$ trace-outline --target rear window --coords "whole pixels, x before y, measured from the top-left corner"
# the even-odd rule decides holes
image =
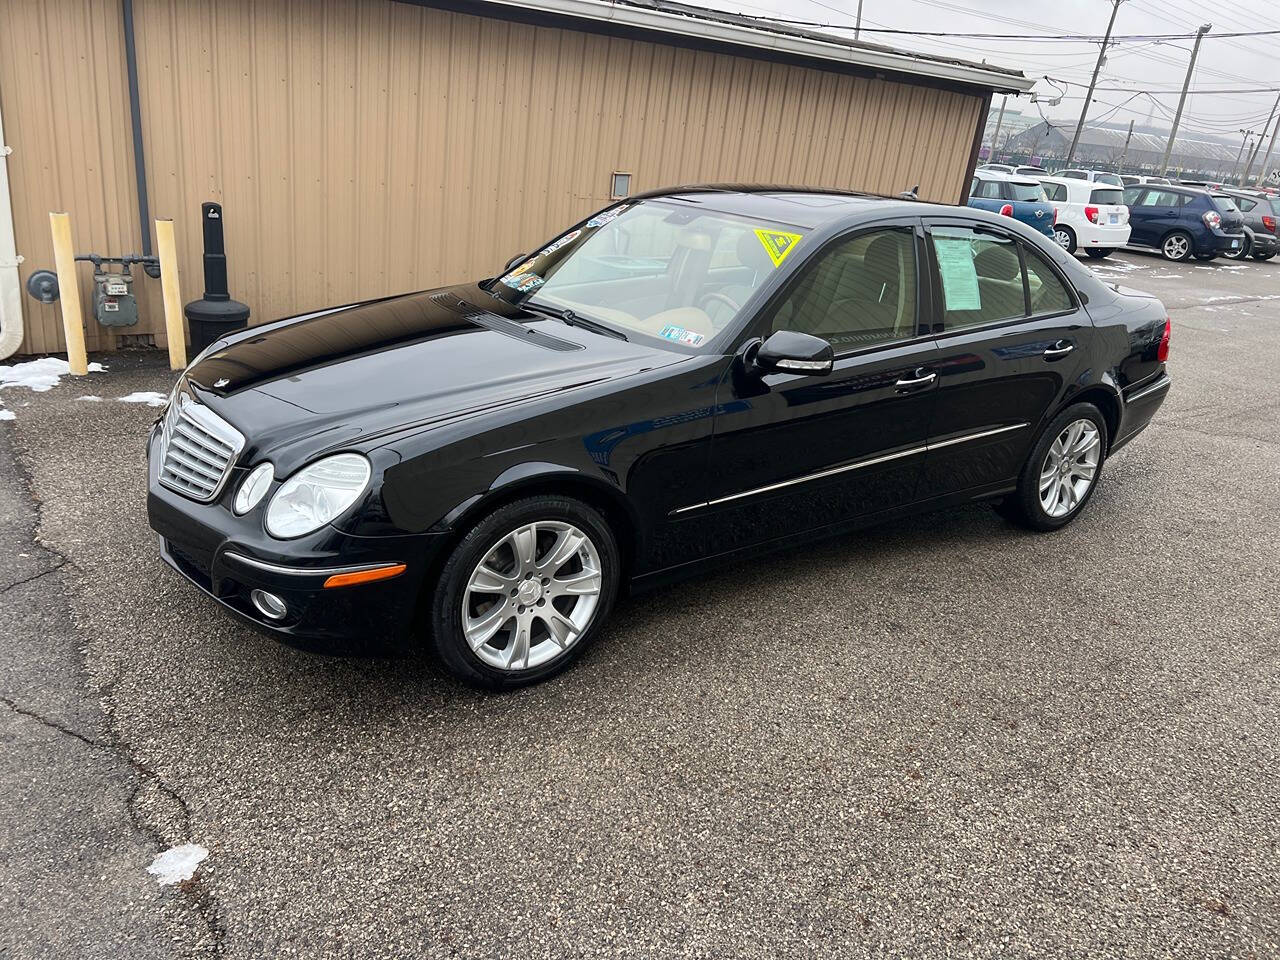
[[[1121,189],[1115,188],[1098,188],[1092,190],[1090,196],[1090,202],[1094,204],[1109,205],[1120,205],[1124,204],[1124,193]]]
[[[1100,182],[1119,187],[1124,187],[1124,182],[1118,175],[1109,173],[1100,173],[1094,176],[1095,182]]]
[[[1013,182],[1009,184],[1012,199],[1016,201],[1042,202],[1046,200],[1043,188],[1038,184],[1028,184]]]
[[[1222,213],[1240,213],[1234,202],[1230,197],[1222,196],[1213,196],[1212,199],[1215,207]]]

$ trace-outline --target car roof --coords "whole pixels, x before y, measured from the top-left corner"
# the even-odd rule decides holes
[[[985,220],[995,216],[969,207],[925,202],[917,200],[841,190],[788,185],[734,184],[715,183],[680,186],[650,191],[636,195],[631,200],[664,200],[699,206],[708,210],[814,229],[845,220],[901,215],[907,216],[960,215],[977,220]]]

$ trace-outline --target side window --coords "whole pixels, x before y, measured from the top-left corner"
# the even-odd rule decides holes
[[[1014,241],[1001,235],[978,231],[965,227],[934,226],[930,233],[942,296],[943,331],[947,331],[1027,316],[1027,308],[1022,268]]]
[[[1074,309],[1074,302],[1062,282],[1042,255],[1024,243],[1022,247],[1026,271],[1032,316],[1067,312]]]
[[[1239,209],[1244,212],[1250,212],[1257,206],[1257,202],[1254,200],[1241,197],[1234,200]]]
[[[977,196],[982,198],[993,199],[1001,199],[1000,186],[1000,182],[993,180],[985,180],[979,182]]]
[[[1124,203],[1130,207],[1142,205],[1141,201],[1143,200],[1147,191],[1140,187],[1131,187],[1123,190],[1124,198]]]
[[[976,196],[980,181],[976,178],[972,178],[969,191],[969,196]]]
[[[1045,186],[1050,200],[1056,202],[1063,202],[1067,201],[1067,189],[1065,185],[1061,184],[1046,184]]]
[[[807,265],[771,318],[770,333],[785,328],[821,337],[829,341],[838,355],[889,342],[917,336],[917,276],[914,234],[908,227],[876,230],[832,243]]]

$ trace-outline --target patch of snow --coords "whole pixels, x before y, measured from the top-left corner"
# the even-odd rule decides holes
[[[83,396],[76,398],[81,401],[100,402],[104,399],[100,396],[94,395],[83,395]]]
[[[13,411],[4,408],[0,408],[0,421],[13,420],[17,418]]]
[[[1239,270],[1252,269],[1249,267],[1242,264],[1222,264],[1217,268],[1225,270]]]
[[[141,391],[132,393],[126,396],[117,398],[119,402],[134,403],[143,403],[154,407],[164,406],[167,402],[166,396],[160,393],[152,391]]]
[[[0,365],[0,388],[15,386],[23,386],[37,392],[46,392],[58,383],[61,378],[70,372],[68,361],[55,357],[46,357],[9,366]],[[88,372],[102,372],[106,369],[101,363],[93,362],[88,364]]]
[[[168,849],[158,854],[146,869],[148,873],[154,875],[160,885],[170,885],[182,882],[191,878],[199,865],[209,854],[208,850],[202,846],[192,843],[185,843]]]

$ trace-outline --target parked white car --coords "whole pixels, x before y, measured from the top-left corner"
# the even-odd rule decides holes
[[[1123,190],[1102,182],[1044,176],[1040,181],[1049,200],[1055,204],[1057,215],[1054,227],[1054,239],[1063,249],[1073,254],[1081,250],[1094,259],[1105,257],[1115,249],[1127,244],[1130,238],[1129,209],[1123,202]]]
[[[1078,168],[1074,168],[1055,172],[1054,177],[1103,183],[1123,188],[1124,184],[1119,175],[1108,171],[1094,170]]]

